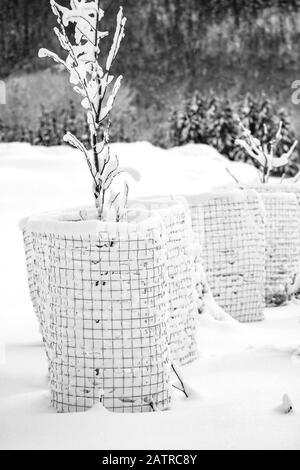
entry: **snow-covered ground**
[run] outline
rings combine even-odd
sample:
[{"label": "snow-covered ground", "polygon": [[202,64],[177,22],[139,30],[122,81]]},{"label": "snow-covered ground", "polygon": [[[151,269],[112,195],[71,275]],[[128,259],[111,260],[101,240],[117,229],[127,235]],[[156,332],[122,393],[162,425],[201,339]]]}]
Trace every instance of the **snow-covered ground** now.
[{"label": "snow-covered ground", "polygon": [[[58,415],[49,407],[47,385],[47,367],[36,322],[28,295],[22,240],[17,221],[24,216],[40,211],[51,210],[92,203],[89,174],[80,155],[67,147],[51,148],[31,147],[26,144],[0,144],[0,281],[1,291],[0,314],[0,448],[23,448],[27,449],[56,448],[130,449],[134,448],[161,449],[300,449],[300,305],[292,304],[288,307],[268,310],[263,324],[241,325],[233,321],[217,322],[205,314],[199,320],[199,335],[201,359],[184,370],[186,379],[192,389],[191,397],[187,400],[176,392],[170,412],[141,415],[116,415],[97,409],[84,414]],[[142,178],[140,183],[133,182],[132,196],[209,191],[212,187],[232,182],[226,170],[226,166],[242,181],[251,181],[257,173],[251,166],[229,162],[207,146],[192,145],[167,151],[156,148],[147,143],[113,144],[113,150],[119,155],[122,166],[129,166],[138,170]],[[292,398],[295,410],[291,415],[282,414],[277,408],[286,393]]]}]

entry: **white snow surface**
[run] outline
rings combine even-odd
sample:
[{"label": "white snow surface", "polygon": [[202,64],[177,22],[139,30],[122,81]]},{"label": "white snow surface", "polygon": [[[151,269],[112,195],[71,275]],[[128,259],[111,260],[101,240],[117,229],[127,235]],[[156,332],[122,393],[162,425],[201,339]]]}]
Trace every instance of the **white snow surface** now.
[{"label": "white snow surface", "polygon": [[[33,312],[28,293],[22,237],[17,224],[22,217],[43,211],[56,210],[93,203],[89,175],[81,155],[76,151],[67,147],[46,148],[17,144],[0,144],[0,210],[1,216],[0,235],[1,249],[0,276],[1,296],[0,319],[0,449],[268,449],[300,449],[300,305],[294,302],[287,307],[266,310],[266,321],[257,324],[241,325],[231,319],[215,320],[207,312],[199,318],[199,338],[201,357],[197,362],[184,369],[185,380],[190,396],[188,400],[176,390],[170,411],[139,415],[121,415],[109,413],[99,406],[87,413],[58,415],[50,407],[48,397],[47,366],[36,319]],[[202,145],[193,145],[167,150],[158,149],[147,142],[130,144],[114,144],[111,149],[118,154],[122,166],[134,168],[140,172],[142,181],[132,183],[132,196],[151,196],[169,194],[192,194],[211,191],[217,186],[231,183],[226,167],[242,182],[248,182],[256,178],[256,169],[245,164],[229,162],[212,148]],[[292,400],[294,411],[288,415],[279,411],[285,394]]]}]

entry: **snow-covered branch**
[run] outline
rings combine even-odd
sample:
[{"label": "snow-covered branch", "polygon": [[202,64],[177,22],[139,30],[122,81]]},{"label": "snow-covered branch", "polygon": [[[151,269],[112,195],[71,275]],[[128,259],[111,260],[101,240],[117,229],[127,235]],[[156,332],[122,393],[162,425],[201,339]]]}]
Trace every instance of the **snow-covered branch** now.
[{"label": "snow-covered branch", "polygon": [[[242,137],[236,140],[236,144],[243,148],[253,160],[257,162],[261,171],[261,182],[264,183],[268,182],[270,176],[273,169],[283,167],[287,165],[298,144],[298,140],[294,142],[290,149],[279,157],[275,157],[276,150],[282,139],[282,122],[280,122],[279,128],[274,139],[266,144],[262,144],[259,140],[252,135],[250,130],[248,129],[240,122],[240,124],[242,131]],[[267,134],[266,129],[265,132]]]}]

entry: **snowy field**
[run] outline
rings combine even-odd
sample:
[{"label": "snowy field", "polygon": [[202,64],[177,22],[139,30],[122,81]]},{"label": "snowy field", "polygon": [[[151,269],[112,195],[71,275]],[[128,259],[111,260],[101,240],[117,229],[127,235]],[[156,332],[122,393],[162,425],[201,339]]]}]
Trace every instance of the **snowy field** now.
[{"label": "snowy field", "polygon": [[[267,310],[265,323],[250,325],[240,325],[233,321],[218,322],[204,314],[199,320],[199,336],[201,355],[199,361],[184,370],[186,380],[191,388],[188,400],[176,392],[171,410],[167,412],[141,415],[116,415],[99,408],[83,414],[57,415],[49,406],[47,386],[47,367],[36,320],[33,313],[28,294],[22,240],[18,227],[19,219],[32,213],[92,203],[89,174],[80,154],[66,147],[51,148],[31,147],[26,144],[0,144],[0,209],[1,215],[0,236],[1,248],[0,275],[1,295],[0,318],[0,449],[7,449],[285,449],[300,449],[300,304],[292,304],[288,307]],[[113,150],[119,155],[122,166],[128,166],[138,170],[141,175],[140,183],[133,182],[132,196],[208,191],[212,188],[232,181],[226,170],[226,165],[240,180],[251,181],[257,173],[251,166],[229,162],[208,146],[192,145],[167,151],[156,148],[147,143],[113,144]],[[293,414],[285,415],[278,408],[285,393],[291,397],[295,410]]]}]

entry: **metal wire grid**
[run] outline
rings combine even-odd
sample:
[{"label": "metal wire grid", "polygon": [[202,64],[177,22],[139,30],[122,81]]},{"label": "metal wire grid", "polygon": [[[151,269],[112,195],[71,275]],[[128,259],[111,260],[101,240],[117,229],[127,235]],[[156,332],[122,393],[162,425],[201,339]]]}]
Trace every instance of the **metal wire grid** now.
[{"label": "metal wire grid", "polygon": [[169,325],[170,337],[170,345],[172,358],[181,365],[185,365],[195,360],[199,355],[197,339],[197,327],[196,325],[198,312],[197,307],[197,297],[195,287],[195,267],[191,253],[191,224],[190,215],[187,207],[179,205],[174,207],[171,211],[165,211],[161,213],[166,229],[166,236],[168,281],[168,285],[170,301],[170,321]]},{"label": "metal wire grid", "polygon": [[290,287],[299,271],[300,256],[299,235],[299,207],[295,195],[282,193],[278,194],[262,193],[261,195],[263,199],[266,211],[266,290],[265,294],[266,304],[271,306],[282,304],[290,299]]},{"label": "metal wire grid", "polygon": [[159,214],[163,221],[166,232],[166,247],[168,282],[169,309],[168,324],[169,338],[172,360],[181,365],[185,365],[195,360],[199,355],[197,337],[197,319],[198,313],[196,283],[195,279],[196,269],[193,253],[194,235],[192,228],[190,211],[186,200],[182,197],[173,197],[165,196],[156,198],[141,198],[130,201],[129,206],[131,211],[145,211],[149,213]]},{"label": "metal wire grid", "polygon": [[[279,184],[270,183],[272,184],[261,184],[254,186],[252,185],[253,189],[260,193],[281,193],[294,194],[296,197],[298,203],[298,207],[299,229],[299,239],[300,237],[300,185],[297,183],[291,183],[283,182]],[[300,272],[300,267],[299,270]]]},{"label": "metal wire grid", "polygon": [[203,245],[203,263],[214,298],[221,307],[234,318],[241,322],[251,322],[263,320],[264,301],[263,288],[265,277],[265,230],[262,203],[258,195],[252,191],[246,191],[238,197],[227,194],[208,197],[206,200],[199,198],[199,203],[192,203],[191,207],[193,227]]},{"label": "metal wire grid", "polygon": [[159,229],[154,227],[144,233],[132,232],[111,235],[104,230],[97,239],[37,233],[24,232],[30,286],[36,313],[41,324],[49,364],[51,399],[53,406],[60,412],[83,411],[91,407],[103,397],[104,406],[114,412],[145,412],[154,409],[166,409],[170,401],[169,385],[171,368],[166,326],[166,269],[165,242]]},{"label": "metal wire grid", "polygon": [[285,181],[281,182],[283,183],[278,183],[276,184],[272,183],[268,183],[262,184],[264,183],[253,185],[254,184],[249,185],[249,189],[250,187],[261,193],[283,193],[294,194],[296,197],[298,202],[300,202],[300,185],[297,183],[289,183]]}]

